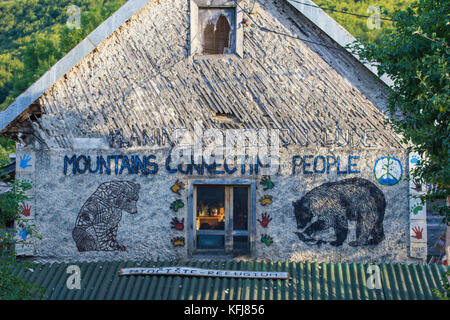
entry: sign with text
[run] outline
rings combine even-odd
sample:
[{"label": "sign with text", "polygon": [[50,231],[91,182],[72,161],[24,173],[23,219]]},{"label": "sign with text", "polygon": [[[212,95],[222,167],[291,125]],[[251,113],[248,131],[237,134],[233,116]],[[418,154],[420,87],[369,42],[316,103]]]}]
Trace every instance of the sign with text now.
[{"label": "sign with text", "polygon": [[[192,156],[185,158],[179,156],[176,160],[170,155],[160,163],[155,155],[99,155],[95,156],[74,154],[64,156],[63,163],[63,175],[95,174],[108,175],[136,174],[151,175],[158,174],[162,166],[169,174],[200,175],[208,174],[217,175],[232,175],[236,173],[254,175],[278,174],[281,164],[280,159],[270,158],[262,159],[258,157],[242,156],[215,158],[209,162],[202,157],[195,160]],[[285,163],[291,166],[291,175],[304,174],[331,174],[336,171],[338,175],[359,174],[358,162],[360,159],[360,155],[310,155],[296,155],[291,158],[291,163]]]},{"label": "sign with text", "polygon": [[158,276],[162,275],[185,276],[213,277],[236,278],[265,279],[289,279],[289,273],[285,272],[246,271],[234,270],[218,270],[194,268],[178,267],[165,267],[161,268],[126,268],[120,270],[120,276],[131,275],[151,275]]}]

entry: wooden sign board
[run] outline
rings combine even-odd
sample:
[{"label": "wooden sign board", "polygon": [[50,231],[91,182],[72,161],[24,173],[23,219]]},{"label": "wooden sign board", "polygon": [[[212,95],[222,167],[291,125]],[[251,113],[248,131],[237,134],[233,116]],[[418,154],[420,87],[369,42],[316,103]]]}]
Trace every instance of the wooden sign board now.
[{"label": "wooden sign board", "polygon": [[165,267],[161,268],[126,268],[120,270],[120,276],[129,275],[150,275],[159,276],[163,275],[180,276],[214,277],[235,278],[264,279],[281,279],[285,280],[289,279],[289,273],[285,272],[276,272],[254,271],[228,270],[218,270],[194,268],[178,267]]}]

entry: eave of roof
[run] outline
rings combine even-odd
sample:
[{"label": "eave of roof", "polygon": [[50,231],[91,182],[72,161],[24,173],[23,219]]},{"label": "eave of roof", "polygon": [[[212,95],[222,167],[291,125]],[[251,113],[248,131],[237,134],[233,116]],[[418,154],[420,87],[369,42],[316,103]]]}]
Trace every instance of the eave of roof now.
[{"label": "eave of roof", "polygon": [[[94,299],[107,300],[225,300],[229,299],[240,300],[426,300],[438,299],[432,291],[436,288],[442,290],[442,276],[449,268],[442,265],[366,263],[329,263],[250,261],[217,261],[160,262],[148,261],[139,262],[125,261],[109,261],[36,264],[32,269],[28,268],[15,269],[15,273],[23,279],[46,289],[46,294],[49,300],[90,300]],[[289,272],[290,280],[281,280],[210,277],[168,276],[119,276],[120,269],[133,267],[146,268],[173,267],[171,266],[224,270]],[[81,268],[81,289],[70,290],[67,286],[67,267],[74,264]],[[379,268],[381,287],[370,288],[367,283],[369,275],[376,272],[374,266]],[[368,273],[368,266],[372,266],[372,271]]]},{"label": "eave of roof", "polygon": [[[347,30],[332,18],[323,10],[317,6],[310,0],[301,0],[302,3],[286,0],[289,3],[300,12],[309,20],[313,23],[338,44],[344,48],[358,40],[350,34]],[[358,56],[350,53],[369,70],[378,77],[378,71],[376,66],[365,62]],[[379,78],[388,86],[392,86],[393,82],[387,75],[383,75]]]},{"label": "eave of roof", "polygon": [[[11,123],[60,79],[114,32],[135,14],[143,8],[150,0],[129,0],[111,16],[107,19],[73,49],[60,60],[24,92],[16,98],[16,100],[0,113],[0,133],[4,132]],[[286,0],[290,4],[338,44],[343,47],[356,40],[347,31],[321,9],[312,7]],[[363,65],[377,76],[376,67],[362,62],[359,57],[355,56]],[[388,86],[393,83],[386,77],[379,78]],[[315,5],[311,0],[305,0],[305,3]]]}]

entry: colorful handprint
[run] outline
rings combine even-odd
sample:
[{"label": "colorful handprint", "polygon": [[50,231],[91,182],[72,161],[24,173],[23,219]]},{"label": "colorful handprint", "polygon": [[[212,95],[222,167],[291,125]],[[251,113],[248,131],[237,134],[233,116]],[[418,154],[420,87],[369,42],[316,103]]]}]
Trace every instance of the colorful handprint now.
[{"label": "colorful handprint", "polygon": [[31,206],[27,204],[21,204],[20,206],[21,210],[21,214],[26,217],[29,217],[31,214]]},{"label": "colorful handprint", "polygon": [[182,231],[184,228],[184,217],[181,221],[176,217],[174,218],[173,218],[171,222],[172,228],[178,230],[178,231]]},{"label": "colorful handprint", "polygon": [[413,184],[413,185],[412,189],[416,192],[422,192],[422,188],[423,184],[418,180],[412,180]]},{"label": "colorful handprint", "polygon": [[20,224],[21,229],[19,231],[19,236],[22,240],[26,240],[29,235],[31,235],[31,232],[30,227],[25,226],[22,224]]},{"label": "colorful handprint", "polygon": [[174,247],[180,246],[184,246],[185,244],[185,238],[183,237],[173,237],[171,241]]},{"label": "colorful handprint", "polygon": [[33,165],[29,164],[29,161],[31,161],[32,157],[26,154],[21,156],[20,157],[20,167],[24,169],[28,167],[30,167]]},{"label": "colorful handprint", "polygon": [[263,234],[261,238],[261,242],[265,244],[266,246],[270,246],[273,242],[273,240],[271,236],[266,234]]},{"label": "colorful handprint", "polygon": [[260,183],[261,185],[265,186],[263,190],[265,191],[271,189],[273,189],[275,185],[271,180],[270,176],[263,176]]},{"label": "colorful handprint", "polygon": [[184,190],[185,188],[185,184],[182,182],[178,180],[177,180],[175,184],[169,189],[173,190],[171,191],[179,195],[181,195],[180,192],[180,190]]},{"label": "colorful handprint", "polygon": [[184,207],[184,202],[182,200],[178,199],[176,201],[172,202],[171,206],[169,207],[176,212],[179,210],[179,209]]},{"label": "colorful handprint", "polygon": [[272,222],[272,219],[269,214],[265,213],[262,213],[262,219],[257,219],[257,220],[263,228],[267,228],[268,225],[271,220]]},{"label": "colorful handprint", "polygon": [[412,231],[416,234],[411,236],[412,237],[418,239],[422,239],[423,235],[422,236],[423,230],[423,228],[417,226],[412,229]]},{"label": "colorful handprint", "polygon": [[269,205],[273,203],[273,197],[270,195],[266,195],[261,198],[260,197],[260,202],[262,206],[264,206]]}]

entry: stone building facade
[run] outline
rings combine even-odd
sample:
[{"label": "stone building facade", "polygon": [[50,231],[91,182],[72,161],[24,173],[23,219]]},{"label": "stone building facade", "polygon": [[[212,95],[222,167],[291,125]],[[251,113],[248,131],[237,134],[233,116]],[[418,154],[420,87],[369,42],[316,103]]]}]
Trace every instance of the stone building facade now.
[{"label": "stone building facade", "polygon": [[426,256],[426,222],[411,215],[410,204],[411,184],[406,180],[411,158],[401,140],[385,122],[385,108],[388,91],[386,83],[342,47],[342,39],[351,37],[335,23],[328,30],[318,22],[333,21],[321,11],[312,16],[310,10],[288,1],[158,0],[128,2],[1,114],[1,132],[18,140],[16,177],[33,181],[26,216],[42,235],[42,239],[18,248],[18,252],[39,261],[100,260],[166,260],[220,257],[301,261],[358,262],[421,262]]}]

